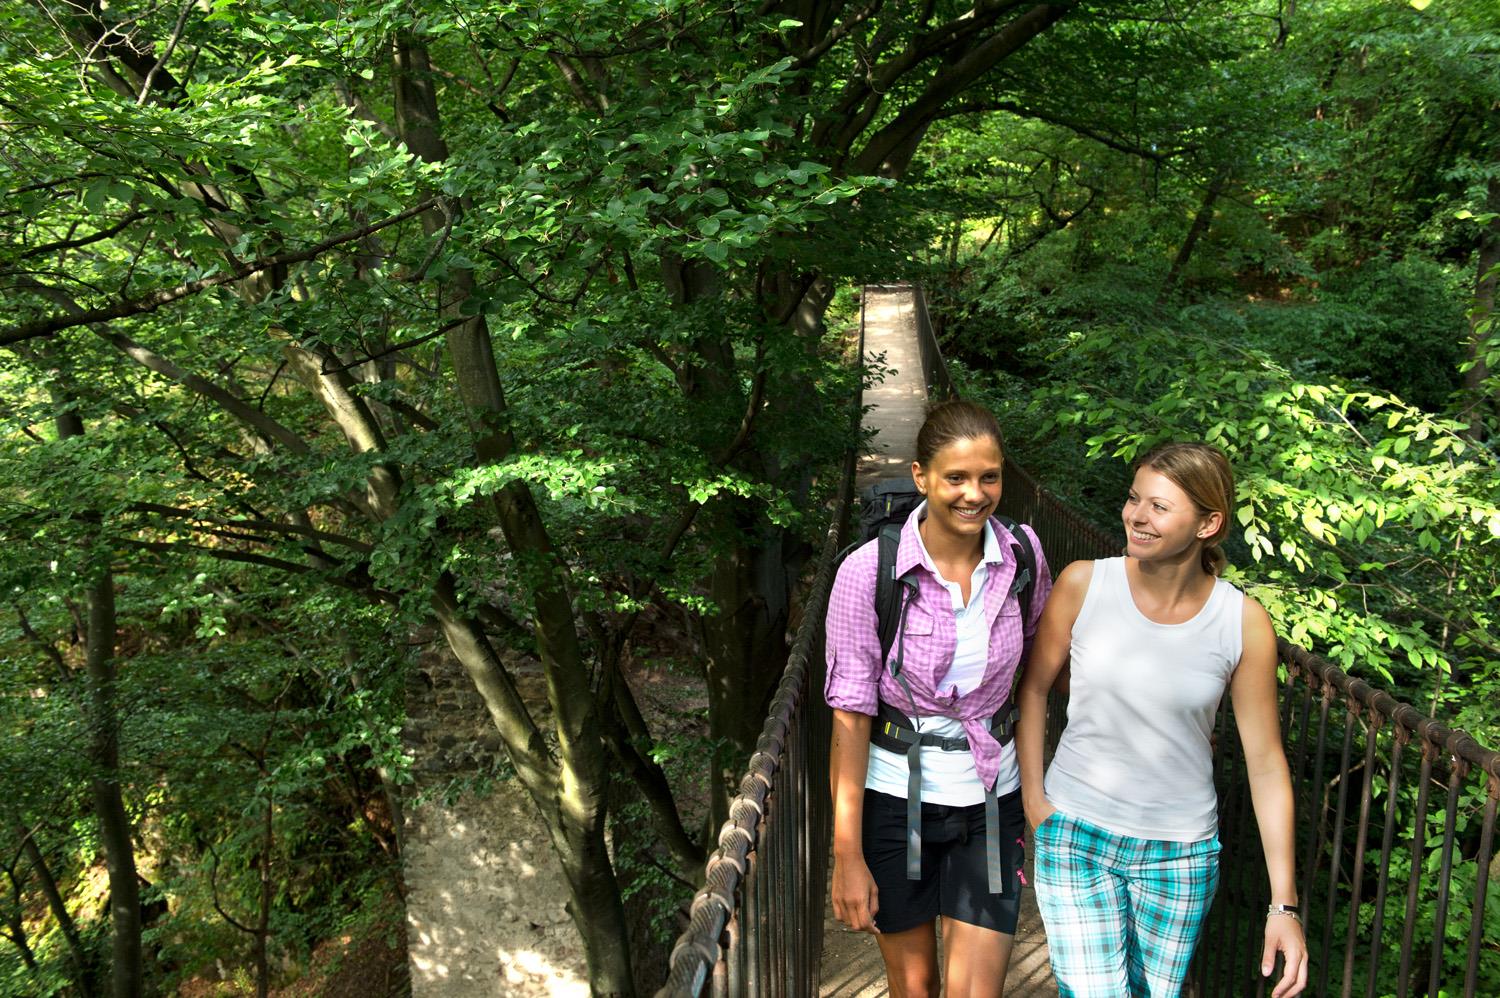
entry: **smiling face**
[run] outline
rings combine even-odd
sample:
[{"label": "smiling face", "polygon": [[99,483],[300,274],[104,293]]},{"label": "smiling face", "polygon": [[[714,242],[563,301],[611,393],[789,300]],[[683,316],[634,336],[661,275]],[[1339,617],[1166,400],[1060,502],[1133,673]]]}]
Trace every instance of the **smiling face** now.
[{"label": "smiling face", "polygon": [[928,499],[926,530],[940,532],[937,536],[981,542],[984,523],[995,510],[1001,495],[1001,478],[1003,458],[998,442],[992,436],[958,438],[940,448],[926,465],[913,461],[912,474],[918,488]]},{"label": "smiling face", "polygon": [[1148,466],[1138,468],[1122,511],[1122,519],[1127,538],[1126,555],[1144,560],[1169,561],[1186,555],[1197,560],[1199,544],[1217,534],[1222,522],[1222,513],[1203,513],[1184,490],[1164,474]]}]

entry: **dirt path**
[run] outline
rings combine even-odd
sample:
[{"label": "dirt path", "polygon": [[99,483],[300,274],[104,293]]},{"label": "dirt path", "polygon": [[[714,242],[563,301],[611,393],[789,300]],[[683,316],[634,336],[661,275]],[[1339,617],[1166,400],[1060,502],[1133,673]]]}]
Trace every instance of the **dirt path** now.
[{"label": "dirt path", "polygon": [[[491,998],[495,996],[587,998],[588,986],[581,946],[565,906],[568,894],[543,824],[518,780],[504,778],[503,750],[482,703],[466,674],[449,654],[435,652],[426,657],[408,692],[407,742],[417,759],[417,793],[431,798],[407,811],[405,833],[408,947],[413,998]],[[471,788],[448,801],[434,793],[456,776],[470,777]],[[519,662],[511,663],[525,694],[542,681],[534,668]]]}]

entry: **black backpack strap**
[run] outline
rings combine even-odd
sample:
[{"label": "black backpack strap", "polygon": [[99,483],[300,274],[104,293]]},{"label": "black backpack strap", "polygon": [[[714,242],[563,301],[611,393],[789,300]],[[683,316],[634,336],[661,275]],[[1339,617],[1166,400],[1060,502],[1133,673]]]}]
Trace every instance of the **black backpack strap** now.
[{"label": "black backpack strap", "polygon": [[883,665],[888,656],[904,623],[905,605],[910,602],[903,590],[915,587],[915,579],[897,579],[895,571],[901,532],[901,524],[885,524],[877,536],[878,551],[875,602]]},{"label": "black backpack strap", "polygon": [[916,731],[910,719],[881,699],[871,730],[871,742],[877,746],[906,756],[908,774],[906,804],[906,875],[909,880],[921,880],[921,796],[922,776],[921,749],[926,746],[946,751],[963,751],[969,748],[967,738],[949,738]]},{"label": "black backpack strap", "polygon": [[872,723],[871,742],[881,748],[903,755],[914,742],[923,746],[951,752],[964,751],[969,748],[967,737],[947,737],[915,731],[910,717],[881,699],[877,706],[877,713]]},{"label": "black backpack strap", "polygon": [[[915,731],[909,718],[882,700],[872,725],[871,740],[875,745],[906,757],[908,774],[906,806],[906,869],[908,880],[921,879],[921,787],[922,781],[921,748],[928,747],[950,752],[969,750],[967,737],[951,738]],[[1015,896],[1017,876],[1015,859],[1001,846],[998,799],[992,787],[985,790],[987,884],[989,892],[1009,898]],[[1017,710],[1008,697],[992,720],[992,732],[1003,746],[1011,741]]]},{"label": "black backpack strap", "polygon": [[1020,602],[1023,632],[1030,620],[1031,598],[1037,572],[1037,558],[1028,534],[1017,522],[1007,517],[996,515],[995,517],[1011,534],[1018,542],[1020,550],[1017,568],[1010,592],[1017,595]]}]

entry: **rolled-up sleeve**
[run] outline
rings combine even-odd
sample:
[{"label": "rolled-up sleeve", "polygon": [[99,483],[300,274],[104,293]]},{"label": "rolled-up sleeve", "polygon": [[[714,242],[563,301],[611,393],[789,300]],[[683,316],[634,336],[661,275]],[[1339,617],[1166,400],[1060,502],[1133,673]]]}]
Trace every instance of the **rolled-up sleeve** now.
[{"label": "rolled-up sleeve", "polygon": [[878,554],[876,542],[870,542],[852,552],[841,564],[830,594],[825,624],[827,673],[824,698],[831,708],[873,716],[877,712],[879,684],[883,667],[874,601]]}]

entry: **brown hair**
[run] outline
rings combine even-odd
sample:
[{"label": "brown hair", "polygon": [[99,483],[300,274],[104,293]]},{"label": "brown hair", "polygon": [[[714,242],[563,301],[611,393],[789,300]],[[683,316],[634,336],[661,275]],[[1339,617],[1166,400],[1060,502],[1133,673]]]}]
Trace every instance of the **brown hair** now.
[{"label": "brown hair", "polygon": [[955,400],[939,403],[928,410],[925,420],[917,434],[915,460],[924,467],[928,466],[941,449],[956,441],[988,437],[993,439],[1003,458],[1005,451],[1003,436],[997,420],[989,410],[973,402]]},{"label": "brown hair", "polygon": [[1227,560],[1219,545],[1228,532],[1235,495],[1233,473],[1227,458],[1221,450],[1209,444],[1197,443],[1170,443],[1157,446],[1136,462],[1135,469],[1148,467],[1166,477],[1184,491],[1202,514],[1221,513],[1221,527],[1211,536],[1203,539],[1201,554],[1203,570],[1216,577],[1221,574]]}]

